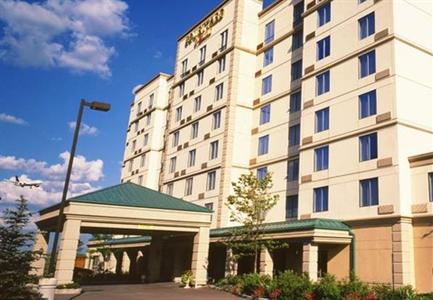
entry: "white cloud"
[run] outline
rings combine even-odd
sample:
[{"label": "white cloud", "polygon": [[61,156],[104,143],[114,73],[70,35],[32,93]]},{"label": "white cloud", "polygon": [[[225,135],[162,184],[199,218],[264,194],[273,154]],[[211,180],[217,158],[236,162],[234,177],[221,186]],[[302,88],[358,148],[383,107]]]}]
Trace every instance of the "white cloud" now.
[{"label": "white cloud", "polygon": [[[84,123],[81,123],[81,126],[79,134],[82,135],[87,135],[94,136],[98,134],[99,132],[98,128],[94,127],[95,126],[90,126]],[[76,122],[69,122],[68,125],[71,130],[75,130]]]},{"label": "white cloud", "polygon": [[27,125],[28,123],[24,120],[15,116],[6,114],[4,113],[0,113],[0,122],[4,122],[9,123],[20,125]]},{"label": "white cloud", "polygon": [[126,15],[128,6],[123,0],[73,0],[69,1],[55,0],[47,0],[40,2],[29,3],[22,0],[1,0],[0,5],[0,20],[6,24],[3,36],[0,40],[0,59],[21,66],[46,67],[63,67],[78,72],[92,72],[104,77],[111,76],[111,71],[108,64],[115,51],[114,47],[107,45],[104,39],[128,36],[129,24]]},{"label": "white cloud", "polygon": [[157,59],[161,58],[163,53],[160,51],[156,51],[153,56],[156,60]]}]

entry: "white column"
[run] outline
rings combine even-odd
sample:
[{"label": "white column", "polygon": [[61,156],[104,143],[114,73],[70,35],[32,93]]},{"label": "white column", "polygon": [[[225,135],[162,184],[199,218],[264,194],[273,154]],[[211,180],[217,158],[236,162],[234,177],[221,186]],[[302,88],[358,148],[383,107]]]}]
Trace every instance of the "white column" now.
[{"label": "white column", "polygon": [[33,247],[33,251],[38,251],[40,252],[40,256],[38,256],[36,260],[31,264],[32,269],[29,273],[38,276],[43,276],[46,261],[46,257],[48,249],[48,243],[49,233],[44,233],[39,230],[38,230],[35,236],[35,239]]},{"label": "white column", "polygon": [[238,275],[237,274],[237,266],[238,268],[237,262],[234,258],[233,251],[231,248],[227,248],[226,252],[225,271],[225,277]]},{"label": "white column", "polygon": [[260,253],[260,270],[259,270],[261,275],[268,275],[273,276],[273,262],[272,257],[268,250],[269,249],[264,248]]},{"label": "white column", "polygon": [[313,281],[317,281],[318,277],[318,245],[317,245],[310,243],[305,243],[303,246],[303,255],[302,272],[305,272],[309,274],[309,278]]},{"label": "white column", "polygon": [[122,273],[129,273],[130,265],[130,260],[127,253],[126,252],[126,251],[123,252],[122,267]]},{"label": "white column", "polygon": [[191,269],[194,275],[195,285],[196,287],[201,285],[205,285],[207,282],[208,253],[209,249],[209,227],[200,227],[199,232],[195,235],[193,243],[193,248]]},{"label": "white column", "polygon": [[77,251],[78,244],[80,232],[81,220],[75,220],[67,219],[64,223],[57,260],[56,266],[55,277],[57,280],[57,284],[65,284],[73,282],[73,273]]}]

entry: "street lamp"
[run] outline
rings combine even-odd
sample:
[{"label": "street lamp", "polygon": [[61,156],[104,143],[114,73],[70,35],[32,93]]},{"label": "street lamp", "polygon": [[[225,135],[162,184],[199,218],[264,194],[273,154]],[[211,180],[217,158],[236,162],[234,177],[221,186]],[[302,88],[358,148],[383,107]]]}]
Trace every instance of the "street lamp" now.
[{"label": "street lamp", "polygon": [[92,102],[88,102],[84,99],[81,99],[73,139],[65,181],[57,222],[57,231],[56,229],[52,248],[52,252],[50,256],[50,259],[48,271],[49,274],[54,274],[55,269],[55,265],[56,253],[59,236],[59,234],[62,229],[64,216],[63,215],[66,200],[72,169],[80,127],[84,108],[86,106],[93,110],[101,111],[105,112],[110,111],[111,105],[107,103],[94,101]]}]

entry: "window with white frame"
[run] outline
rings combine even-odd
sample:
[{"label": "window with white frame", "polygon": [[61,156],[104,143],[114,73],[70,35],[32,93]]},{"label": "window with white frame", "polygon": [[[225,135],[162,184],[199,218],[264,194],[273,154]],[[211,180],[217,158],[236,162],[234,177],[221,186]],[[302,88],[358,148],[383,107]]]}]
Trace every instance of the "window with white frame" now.
[{"label": "window with white frame", "polygon": [[212,128],[214,130],[220,128],[221,124],[221,111],[216,111],[218,112],[213,113],[213,117]]},{"label": "window with white frame", "polygon": [[209,192],[209,190],[214,190],[216,185],[216,171],[212,171],[207,173],[207,183],[206,188]]},{"label": "window with white frame", "polygon": [[193,149],[189,151],[188,158],[188,167],[191,167],[195,165],[196,157],[196,149]]},{"label": "window with white frame", "polygon": [[219,143],[218,141],[214,141],[210,143],[210,160],[216,159],[218,156],[218,151]]},{"label": "window with white frame", "polygon": [[187,178],[185,182],[185,196],[191,195],[193,190],[193,177],[189,178]]},{"label": "window with white frame", "polygon": [[176,170],[176,163],[177,159],[176,157],[172,157],[171,159],[170,157],[169,171],[170,173],[174,173]]},{"label": "window with white frame", "polygon": [[202,64],[205,62],[206,56],[206,46],[204,46],[200,48],[200,58],[199,63]]},{"label": "window with white frame", "polygon": [[204,78],[204,70],[202,70],[198,72],[197,75],[197,86],[199,86],[203,84]]},{"label": "window with white frame", "polygon": [[215,88],[216,92],[216,101],[221,100],[223,97],[223,83],[218,84]]},{"label": "window with white frame", "polygon": [[224,56],[218,59],[218,73],[221,73],[225,71],[226,63],[226,57],[224,54]]},{"label": "window with white frame", "polygon": [[197,138],[199,130],[199,122],[196,122],[191,125],[191,139]]},{"label": "window with white frame", "polygon": [[196,98],[195,96],[194,103],[194,107],[193,111],[196,112],[200,111],[201,107],[202,100],[201,96],[197,96]]},{"label": "window with white frame", "polygon": [[177,131],[173,133],[172,147],[174,147],[178,146],[179,143],[180,133],[181,132]]}]

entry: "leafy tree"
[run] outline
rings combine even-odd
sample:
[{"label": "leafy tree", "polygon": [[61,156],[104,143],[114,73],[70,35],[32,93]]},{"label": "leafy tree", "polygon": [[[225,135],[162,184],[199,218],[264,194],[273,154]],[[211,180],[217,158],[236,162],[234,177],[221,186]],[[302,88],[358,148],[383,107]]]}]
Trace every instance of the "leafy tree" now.
[{"label": "leafy tree", "polygon": [[235,260],[243,256],[254,256],[254,273],[257,273],[257,261],[260,251],[266,248],[270,251],[276,248],[287,246],[277,241],[267,240],[264,239],[265,220],[267,214],[276,204],[279,198],[278,195],[271,195],[270,191],[273,185],[271,173],[267,173],[263,179],[258,179],[251,171],[250,173],[241,175],[238,181],[232,183],[234,194],[228,197],[227,204],[230,210],[230,220],[238,223],[242,226],[231,229],[231,234],[225,242],[226,245],[233,250]]},{"label": "leafy tree", "polygon": [[33,251],[31,247],[34,240],[34,232],[27,230],[26,227],[29,224],[31,215],[27,207],[27,202],[22,196],[16,202],[16,207],[13,209],[5,209],[2,213],[2,222],[0,224],[0,299],[14,300],[23,299],[27,300],[32,299],[42,299],[39,294],[31,289],[27,285],[33,282],[37,279],[35,275],[29,275],[32,268],[31,264],[41,253]]}]

